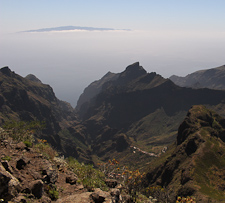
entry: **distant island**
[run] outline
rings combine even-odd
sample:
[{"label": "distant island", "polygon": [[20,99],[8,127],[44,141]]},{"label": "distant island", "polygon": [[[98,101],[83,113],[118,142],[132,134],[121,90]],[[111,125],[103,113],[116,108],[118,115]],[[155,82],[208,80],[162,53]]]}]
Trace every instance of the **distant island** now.
[{"label": "distant island", "polygon": [[132,31],[129,29],[122,29],[106,28],[101,28],[91,27],[75,26],[60,26],[60,27],[44,28],[32,30],[21,31],[24,32],[43,32],[60,31],[72,31],[76,30],[91,31],[114,31],[118,30],[127,31]]}]

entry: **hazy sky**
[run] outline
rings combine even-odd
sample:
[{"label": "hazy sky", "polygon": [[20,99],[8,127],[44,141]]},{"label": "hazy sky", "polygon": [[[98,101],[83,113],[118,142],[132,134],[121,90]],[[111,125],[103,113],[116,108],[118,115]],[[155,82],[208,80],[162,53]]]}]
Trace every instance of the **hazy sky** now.
[{"label": "hazy sky", "polygon": [[[7,66],[20,75],[25,76],[30,73],[34,74],[44,83],[51,84],[58,98],[70,102],[74,107],[79,96],[87,85],[93,81],[99,79],[109,71],[114,72],[122,72],[128,65],[138,61],[149,72],[155,71],[166,78],[174,74],[183,76],[197,70],[216,67],[225,64],[225,22],[225,0],[78,0],[0,0],[0,67]],[[100,28],[112,28],[118,30],[106,31],[75,31],[53,32],[21,32],[23,31],[57,27],[62,26],[82,26]],[[130,29],[130,31],[125,31],[121,29]]]}]

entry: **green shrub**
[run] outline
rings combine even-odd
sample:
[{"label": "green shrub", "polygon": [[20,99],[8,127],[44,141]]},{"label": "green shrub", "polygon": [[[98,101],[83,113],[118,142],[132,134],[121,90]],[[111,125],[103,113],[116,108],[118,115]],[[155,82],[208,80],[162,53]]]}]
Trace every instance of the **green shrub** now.
[{"label": "green shrub", "polygon": [[69,169],[73,171],[78,177],[83,184],[87,189],[91,190],[94,188],[100,188],[106,191],[107,187],[105,183],[105,175],[101,172],[98,170],[93,168],[93,165],[88,164],[80,163],[75,159],[73,157],[69,157],[68,159],[67,157],[67,161]]},{"label": "green shrub", "polygon": [[48,191],[47,192],[49,196],[51,199],[52,200],[57,200],[59,197],[59,193],[57,189],[57,186],[55,185],[48,185]]},{"label": "green shrub", "polygon": [[3,126],[2,127],[4,130],[4,134],[7,134],[8,137],[12,137],[13,139],[13,140],[25,142],[26,141],[32,143],[34,142],[34,136],[33,138],[34,133],[40,133],[42,129],[43,129],[45,125],[44,122],[34,121],[27,122],[23,121],[8,121],[10,122],[5,122]]},{"label": "green shrub", "polygon": [[27,147],[32,147],[33,143],[27,140],[25,140],[24,143]]},{"label": "green shrub", "polygon": [[43,156],[44,156],[49,160],[53,160],[54,158],[54,157],[58,156],[58,155],[57,151],[52,148],[47,142],[46,140],[38,139],[38,143],[35,146],[35,148],[38,152],[43,154]]}]

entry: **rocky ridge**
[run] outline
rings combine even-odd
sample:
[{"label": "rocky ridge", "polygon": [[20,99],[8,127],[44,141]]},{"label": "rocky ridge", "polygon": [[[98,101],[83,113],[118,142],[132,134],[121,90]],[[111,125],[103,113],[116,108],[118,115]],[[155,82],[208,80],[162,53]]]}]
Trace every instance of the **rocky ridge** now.
[{"label": "rocky ridge", "polygon": [[224,183],[225,172],[224,174],[225,160],[225,145],[224,141],[225,131],[225,119],[214,112],[207,109],[203,106],[199,105],[200,106],[194,106],[189,110],[185,119],[181,124],[179,128],[176,143],[158,160],[156,164],[152,162],[147,175],[148,185],[159,185],[168,189],[170,194],[171,200],[178,196],[195,196],[199,202],[205,202],[209,201],[214,202],[224,202],[225,198],[223,191],[225,182]]},{"label": "rocky ridge", "polygon": [[184,77],[180,77],[175,75],[172,75],[169,79],[173,81],[176,84],[183,87],[203,88],[218,89],[224,90],[225,88],[225,65],[219,67],[210,69],[197,71],[188,75]]}]

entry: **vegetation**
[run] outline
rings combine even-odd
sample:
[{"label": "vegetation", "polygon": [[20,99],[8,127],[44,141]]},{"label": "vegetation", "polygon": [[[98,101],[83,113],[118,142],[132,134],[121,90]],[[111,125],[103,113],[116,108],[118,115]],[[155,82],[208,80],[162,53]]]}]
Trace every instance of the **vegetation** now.
[{"label": "vegetation", "polygon": [[38,138],[38,143],[34,146],[36,150],[40,153],[46,158],[49,160],[53,160],[54,158],[54,157],[58,156],[58,154],[56,150],[52,148],[50,144],[46,142],[48,141],[47,140],[39,139]]},{"label": "vegetation", "polygon": [[56,185],[52,184],[53,185],[48,185],[47,188],[47,192],[49,196],[51,199],[52,200],[57,200],[59,197],[59,193],[57,189]]},{"label": "vegetation", "polygon": [[11,157],[9,156],[5,156],[0,159],[4,160],[9,161],[11,160]]},{"label": "vegetation", "polygon": [[36,121],[32,121],[28,122],[24,121],[8,121],[7,123],[6,121],[2,127],[4,129],[2,129],[0,134],[1,134],[0,138],[3,139],[10,137],[14,140],[24,142],[28,147],[32,146],[32,145],[34,141],[34,133],[38,134],[38,132],[39,134],[44,127],[45,127],[45,123],[44,122]]},{"label": "vegetation", "polygon": [[100,188],[104,190],[108,189],[105,183],[105,175],[101,172],[98,170],[93,168],[93,165],[88,164],[80,163],[75,159],[73,157],[69,157],[67,158],[68,168],[71,170],[77,175],[79,179],[87,189],[91,191],[94,188]]}]

